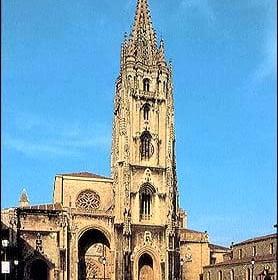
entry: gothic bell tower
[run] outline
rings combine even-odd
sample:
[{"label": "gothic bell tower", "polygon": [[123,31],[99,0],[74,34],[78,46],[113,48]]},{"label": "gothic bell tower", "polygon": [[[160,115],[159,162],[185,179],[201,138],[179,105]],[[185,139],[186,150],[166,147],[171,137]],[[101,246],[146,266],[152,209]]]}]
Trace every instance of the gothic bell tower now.
[{"label": "gothic bell tower", "polygon": [[[178,219],[177,215],[178,203],[178,196],[175,161],[174,105],[173,98],[172,71],[171,65],[166,62],[164,51],[164,43],[161,39],[158,47],[155,33],[152,23],[147,0],[138,0],[133,28],[129,36],[125,35],[121,50],[120,74],[116,82],[114,105],[113,135],[111,164],[112,168],[115,214],[115,233],[118,241],[116,259],[116,275],[122,279],[176,279],[179,273],[178,234]],[[143,278],[147,275],[152,278]]]}]

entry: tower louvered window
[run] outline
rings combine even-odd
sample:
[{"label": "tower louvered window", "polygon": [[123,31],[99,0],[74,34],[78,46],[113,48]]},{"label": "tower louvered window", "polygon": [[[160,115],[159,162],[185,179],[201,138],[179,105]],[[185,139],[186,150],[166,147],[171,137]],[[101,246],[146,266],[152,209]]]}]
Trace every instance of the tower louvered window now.
[{"label": "tower louvered window", "polygon": [[149,104],[145,104],[143,107],[143,114],[144,120],[149,120],[150,106]]},{"label": "tower louvered window", "polygon": [[145,91],[149,91],[150,89],[150,80],[147,78],[146,77],[143,81],[143,90]]},{"label": "tower louvered window", "polygon": [[154,190],[152,186],[147,184],[143,186],[140,192],[140,220],[150,220],[152,213],[152,200],[154,192]]},{"label": "tower louvered window", "polygon": [[152,155],[154,151],[153,145],[152,145],[151,141],[152,137],[150,133],[148,131],[144,131],[141,136],[140,139],[141,143],[140,148],[141,159],[145,159],[143,160],[149,159]]}]

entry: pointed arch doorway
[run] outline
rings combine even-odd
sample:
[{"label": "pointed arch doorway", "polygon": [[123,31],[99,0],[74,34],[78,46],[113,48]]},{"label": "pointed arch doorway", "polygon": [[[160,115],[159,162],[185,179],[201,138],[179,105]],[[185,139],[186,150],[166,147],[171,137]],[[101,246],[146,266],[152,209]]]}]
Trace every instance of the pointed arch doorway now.
[{"label": "pointed arch doorway", "polygon": [[146,253],[142,255],[139,260],[139,273],[138,280],[154,280],[154,275],[153,260],[151,256],[148,254]]},{"label": "pointed arch doorway", "polygon": [[33,261],[30,268],[30,278],[33,280],[48,280],[49,278],[49,269],[45,261],[44,261],[40,259],[37,259]]},{"label": "pointed arch doorway", "polygon": [[111,261],[110,250],[110,244],[107,238],[104,233],[97,229],[90,229],[83,233],[79,240],[78,245],[78,257],[79,261],[78,270],[78,280],[94,280],[92,279],[110,280],[111,277],[110,272]]}]

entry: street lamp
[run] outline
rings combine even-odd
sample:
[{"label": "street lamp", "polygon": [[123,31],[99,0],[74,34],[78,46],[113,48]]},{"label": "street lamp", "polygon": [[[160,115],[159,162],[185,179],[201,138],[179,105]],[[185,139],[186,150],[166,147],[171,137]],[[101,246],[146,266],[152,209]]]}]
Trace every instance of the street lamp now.
[{"label": "street lamp", "polygon": [[252,257],[251,262],[252,276],[251,280],[255,279],[254,278],[254,271],[255,259],[253,258]]},{"label": "street lamp", "polygon": [[183,269],[184,261],[181,257],[180,262],[181,276],[181,280],[183,279]]},{"label": "street lamp", "polygon": [[3,240],[2,241],[2,246],[5,248],[7,248],[9,244],[9,240],[5,239]]},{"label": "street lamp", "polygon": [[4,249],[4,261],[1,262],[1,273],[4,274],[4,279],[7,279],[7,274],[11,273],[10,272],[10,263],[11,262],[7,261],[7,250],[6,252],[8,245],[9,247],[9,240],[5,239],[3,239],[2,242],[2,246]]},{"label": "street lamp", "polygon": [[107,261],[105,257],[102,257],[102,263],[104,267],[104,278],[103,279],[105,280],[105,266]]},{"label": "street lamp", "polygon": [[14,261],[15,271],[15,279],[17,280],[18,278],[17,279],[18,275],[17,276],[18,272],[18,270],[17,272],[18,268],[19,262],[16,258]]}]

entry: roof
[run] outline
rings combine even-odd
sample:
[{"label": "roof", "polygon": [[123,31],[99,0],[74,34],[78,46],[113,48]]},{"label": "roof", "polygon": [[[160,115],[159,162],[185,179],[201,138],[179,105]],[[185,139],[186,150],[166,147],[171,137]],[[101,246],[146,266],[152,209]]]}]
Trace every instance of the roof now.
[{"label": "roof", "polygon": [[194,230],[193,230],[186,228],[182,228],[181,231],[181,233],[187,233],[185,232],[192,233],[206,234],[208,232],[202,232]]},{"label": "roof", "polygon": [[180,229],[180,241],[183,242],[203,243],[203,242],[208,243],[208,236],[207,232],[202,232],[189,229],[185,228],[186,229]]},{"label": "roof", "polygon": [[214,244],[211,244],[210,242],[209,247],[210,249],[215,250],[226,250],[224,251],[231,250],[229,248],[222,246]]},{"label": "roof", "polygon": [[88,178],[105,179],[112,179],[111,177],[107,177],[88,172],[78,172],[74,173],[70,173],[58,174],[59,175],[66,176],[81,177]]},{"label": "roof", "polygon": [[249,239],[246,240],[239,243],[234,244],[233,247],[243,245],[249,243],[256,242],[271,238],[278,238],[276,237],[278,236],[276,232],[275,234],[273,234],[257,237]]},{"label": "roof", "polygon": [[48,210],[46,211],[53,210],[62,210],[62,205],[60,203],[56,203],[54,204],[50,204],[36,205],[20,207],[21,208],[25,210],[25,209],[38,210]]},{"label": "roof", "polygon": [[225,260],[225,261],[214,264],[208,265],[203,267],[209,268],[210,267],[217,267],[233,265],[248,263],[251,263],[251,258],[254,258],[255,260],[255,262],[264,261],[274,261],[277,259],[277,255],[275,254],[270,255],[270,254],[268,255],[252,257],[246,257],[241,259],[237,259]]}]

